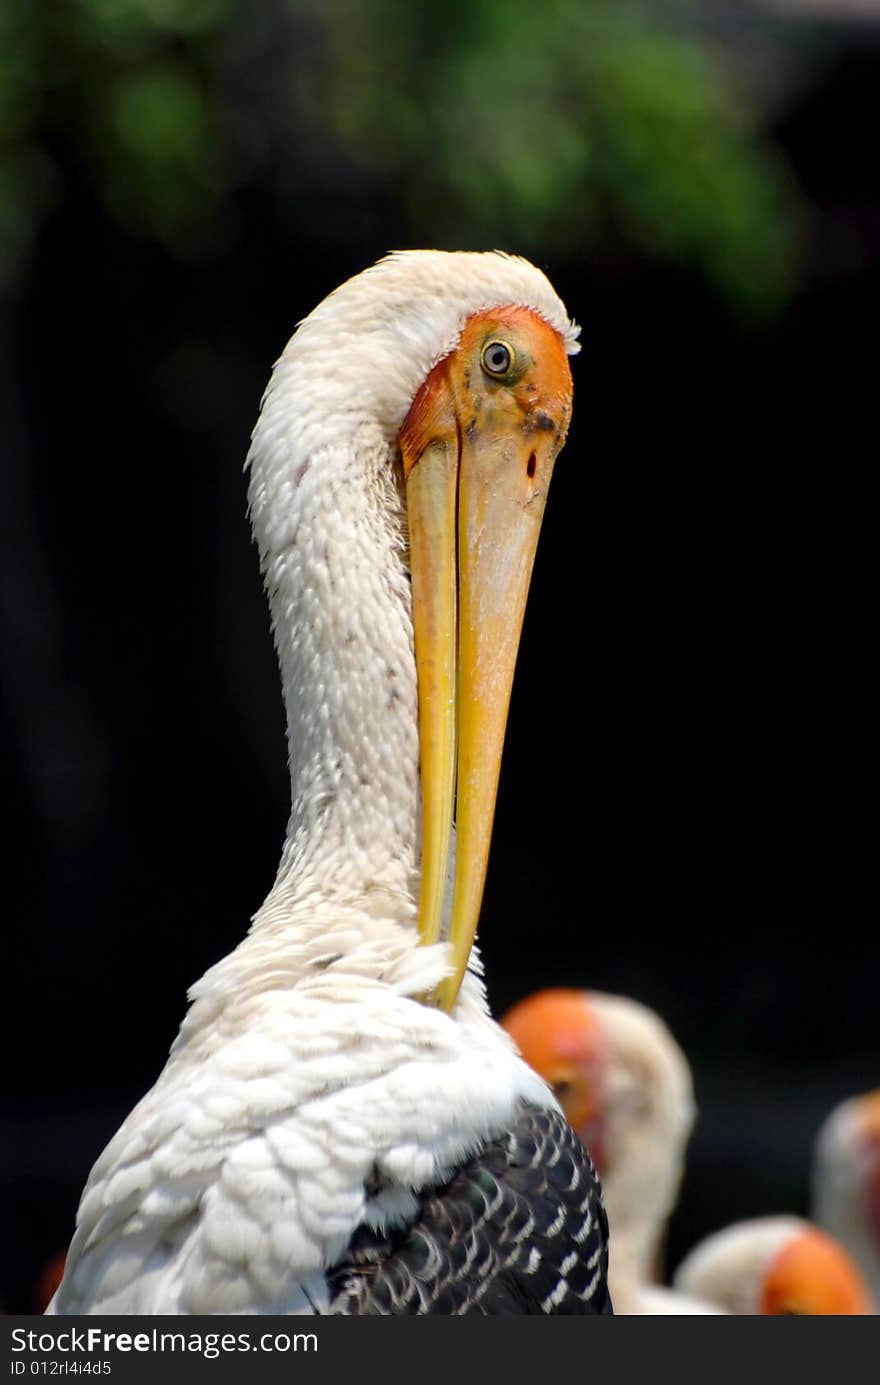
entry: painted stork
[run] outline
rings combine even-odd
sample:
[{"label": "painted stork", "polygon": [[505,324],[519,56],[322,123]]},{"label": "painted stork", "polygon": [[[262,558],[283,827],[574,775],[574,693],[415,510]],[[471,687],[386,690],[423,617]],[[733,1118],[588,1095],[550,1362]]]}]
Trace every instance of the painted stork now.
[{"label": "painted stork", "polygon": [[683,1174],[685,1151],[695,1118],[692,1077],[686,1057],[659,1015],[633,998],[558,987],[534,993],[515,1004],[500,1021],[531,1066],[550,1084],[571,1124],[592,1154],[601,1177],[611,1234],[609,1281],[616,1314],[628,1315],[661,1314],[686,1315],[719,1311],[654,1283],[666,1224],[675,1204]]},{"label": "painted stork", "polygon": [[458,1314],[607,1313],[606,1223],[592,1164],[551,1095],[489,1015],[473,940],[481,900],[511,681],[533,558],[552,466],[567,432],[577,331],[544,274],[523,260],[502,253],[396,253],[339,287],[302,322],[275,367],[249,450],[249,503],[271,609],[287,716],[292,809],[275,884],[242,943],[191,987],[190,1006],[163,1072],[98,1159],[84,1190],[64,1279],[48,1311],[66,1314]]},{"label": "painted stork", "polygon": [[840,1102],[823,1122],[815,1143],[812,1179],[812,1218],[842,1243],[860,1266],[868,1281],[876,1302],[880,1305],[880,1088]]},{"label": "painted stork", "polygon": [[874,1312],[870,1292],[853,1260],[835,1239],[796,1216],[771,1216],[737,1223],[706,1238],[685,1257],[674,1275],[674,1285],[683,1292],[706,1299],[737,1315],[865,1315]]}]

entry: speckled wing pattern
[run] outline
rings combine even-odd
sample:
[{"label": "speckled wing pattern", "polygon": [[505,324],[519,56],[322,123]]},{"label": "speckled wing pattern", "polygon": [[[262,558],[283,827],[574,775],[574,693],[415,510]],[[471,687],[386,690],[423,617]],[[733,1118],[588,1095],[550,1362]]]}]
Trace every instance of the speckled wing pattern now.
[{"label": "speckled wing pattern", "polygon": [[352,1240],[347,1260],[329,1275],[330,1313],[349,1315],[448,1315],[595,1314],[612,1312],[607,1282],[608,1228],[597,1177],[588,1153],[560,1113],[522,1104],[512,1130],[490,1143],[463,1165],[445,1185],[423,1193],[418,1216],[409,1226],[382,1236],[363,1226]]}]

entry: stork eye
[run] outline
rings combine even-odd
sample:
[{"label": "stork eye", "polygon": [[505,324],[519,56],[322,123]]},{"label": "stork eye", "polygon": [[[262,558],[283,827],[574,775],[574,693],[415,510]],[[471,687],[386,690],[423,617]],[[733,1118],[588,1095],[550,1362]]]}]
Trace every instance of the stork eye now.
[{"label": "stork eye", "polygon": [[498,340],[493,340],[486,344],[483,349],[481,359],[483,368],[491,377],[498,378],[508,375],[515,359],[515,354],[512,348],[505,342]]}]

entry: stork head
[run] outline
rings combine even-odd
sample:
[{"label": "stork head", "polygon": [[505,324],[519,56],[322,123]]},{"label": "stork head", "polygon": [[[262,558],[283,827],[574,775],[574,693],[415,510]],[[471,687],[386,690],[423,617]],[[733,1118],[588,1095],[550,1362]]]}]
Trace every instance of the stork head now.
[{"label": "stork head", "polygon": [[515,1005],[501,1020],[525,1058],[551,1085],[566,1116],[592,1154],[601,1177],[608,1217],[620,1251],[627,1240],[646,1273],[677,1195],[683,1168],[684,1153],[695,1115],[690,1072],[687,1061],[666,1026],[653,1011],[631,999],[598,993],[559,989],[539,992]]},{"label": "stork head", "polygon": [[858,1110],[859,1137],[866,1173],[867,1194],[866,1201],[868,1220],[880,1254],[880,1088],[862,1097]]},{"label": "stork head", "polygon": [[608,1040],[599,1017],[586,992],[559,988],[538,992],[517,1003],[502,1018],[501,1023],[514,1040],[524,1059],[551,1087],[568,1121],[588,1149],[599,1173],[604,1177],[606,1166],[607,1087],[610,1075],[611,1057]]},{"label": "stork head", "polygon": [[821,1225],[842,1238],[847,1244],[859,1245],[873,1266],[880,1269],[880,1088],[849,1099],[839,1104],[826,1119],[817,1137],[813,1173],[813,1201],[814,1215]]},{"label": "stork head", "polygon": [[841,1245],[827,1234],[796,1216],[758,1218],[732,1225],[702,1241],[685,1259],[675,1273],[675,1288],[743,1315],[867,1315],[873,1312],[870,1292],[857,1266]]}]

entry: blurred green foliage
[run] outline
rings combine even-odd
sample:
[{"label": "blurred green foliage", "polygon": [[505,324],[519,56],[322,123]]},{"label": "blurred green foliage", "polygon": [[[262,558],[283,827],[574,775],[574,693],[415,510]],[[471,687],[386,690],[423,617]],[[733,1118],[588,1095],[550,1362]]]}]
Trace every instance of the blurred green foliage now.
[{"label": "blurred green foliage", "polygon": [[135,236],[158,241],[176,256],[224,253],[239,234],[239,193],[257,185],[289,199],[296,184],[298,216],[309,217],[309,201],[353,180],[401,210],[400,244],[510,248],[536,256],[589,254],[609,234],[674,262],[699,266],[737,312],[749,316],[771,316],[797,284],[803,205],[781,153],[764,137],[714,47],[699,31],[672,24],[680,7],[596,0],[455,0],[428,7],[405,0],[262,0],[69,0],[60,6],[0,0],[0,279],[13,286],[27,271],[28,256],[42,223],[74,182]]}]

